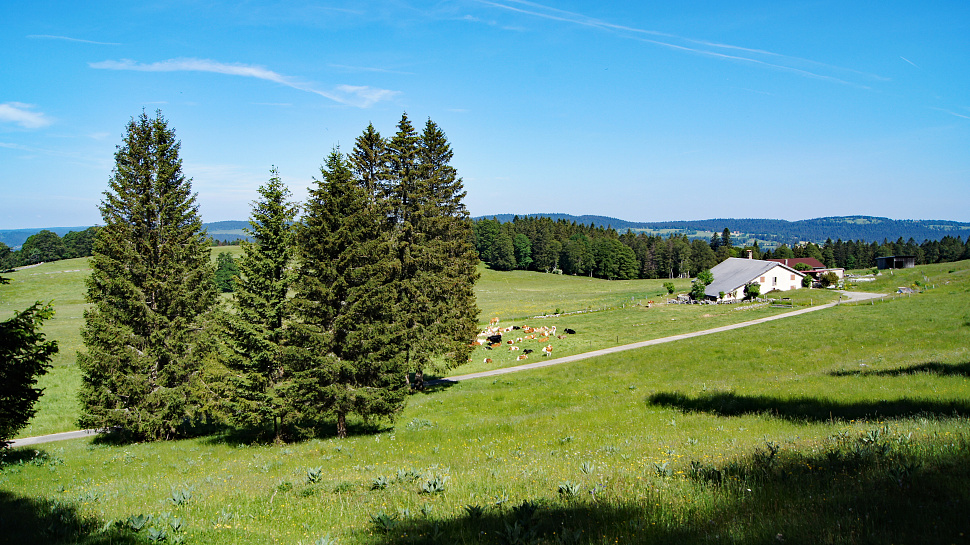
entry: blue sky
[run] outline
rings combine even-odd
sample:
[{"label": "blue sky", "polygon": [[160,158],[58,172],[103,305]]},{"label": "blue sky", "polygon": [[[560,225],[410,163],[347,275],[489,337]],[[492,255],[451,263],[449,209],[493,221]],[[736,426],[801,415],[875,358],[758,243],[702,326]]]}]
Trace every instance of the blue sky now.
[{"label": "blue sky", "polygon": [[388,137],[404,111],[419,127],[430,117],[449,135],[471,214],[549,212],[607,215],[635,221],[745,217],[794,219],[859,214],[905,219],[970,220],[970,2],[944,2],[528,2],[520,0],[466,0],[431,2],[3,2],[0,18],[0,229],[98,224],[100,202],[126,122],[143,110],[160,109],[180,138],[185,173],[192,178],[204,221],[245,219],[273,164],[300,200],[335,144],[347,151],[369,122]]}]

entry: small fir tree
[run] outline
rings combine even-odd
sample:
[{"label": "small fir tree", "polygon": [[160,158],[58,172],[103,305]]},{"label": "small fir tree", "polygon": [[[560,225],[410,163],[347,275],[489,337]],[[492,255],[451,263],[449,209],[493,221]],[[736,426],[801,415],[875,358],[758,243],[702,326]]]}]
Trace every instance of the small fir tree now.
[{"label": "small fir tree", "polygon": [[202,401],[201,370],[208,346],[206,317],[215,300],[212,265],[190,180],[183,175],[178,141],[159,111],[153,119],[143,113],[128,123],[123,141],[115,155],[115,166],[100,208],[104,225],[96,235],[86,296],[91,308],[85,312],[81,334],[86,350],[77,356],[82,375],[80,426],[94,428],[120,427],[133,437],[148,439],[174,438],[186,431],[185,424],[195,420]]},{"label": "small fir tree", "polygon": [[218,290],[223,293],[230,293],[234,291],[236,279],[240,275],[240,270],[231,253],[227,251],[222,251],[217,256],[217,261],[216,270],[214,276],[214,281]]},{"label": "small fir tree", "polygon": [[225,409],[231,421],[240,426],[256,427],[272,421],[274,437],[279,442],[285,437],[284,428],[288,424],[289,404],[283,393],[291,376],[284,364],[285,327],[290,311],[287,295],[292,279],[289,269],[293,256],[293,223],[299,207],[289,200],[292,195],[273,167],[269,182],[259,188],[260,199],[253,203],[247,234],[252,238],[251,242],[243,242],[243,253],[240,261],[232,312],[224,315],[223,323],[227,333],[226,340],[230,353],[224,362],[230,372],[224,381]]}]

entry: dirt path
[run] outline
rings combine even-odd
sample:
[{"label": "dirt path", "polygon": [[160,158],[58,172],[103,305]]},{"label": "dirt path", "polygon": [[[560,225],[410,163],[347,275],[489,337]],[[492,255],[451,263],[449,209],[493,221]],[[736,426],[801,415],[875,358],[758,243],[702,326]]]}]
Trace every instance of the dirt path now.
[{"label": "dirt path", "polygon": [[[839,301],[758,319],[695,332],[676,335],[634,343],[548,360],[517,366],[426,381],[427,386],[456,383],[462,381],[495,376],[573,362],[595,357],[712,334],[743,328],[772,321],[796,316],[837,306]],[[17,447],[91,436],[97,434],[98,430],[81,430],[12,440],[11,447]],[[841,291],[848,301],[860,301],[883,297],[886,294]]]}]

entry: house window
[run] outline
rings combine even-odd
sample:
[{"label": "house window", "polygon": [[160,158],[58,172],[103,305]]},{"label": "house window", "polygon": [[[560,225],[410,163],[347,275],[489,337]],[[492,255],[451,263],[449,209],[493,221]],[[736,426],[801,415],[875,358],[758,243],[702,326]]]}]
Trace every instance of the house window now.
[{"label": "house window", "polygon": [[795,281],[796,279],[796,275],[791,275],[791,281]]},{"label": "house window", "polygon": [[773,281],[772,286],[777,286],[778,282],[778,281],[777,277],[773,277]]},{"label": "house window", "polygon": [[760,279],[760,283],[764,284],[765,282],[766,281],[764,276],[763,275]]}]

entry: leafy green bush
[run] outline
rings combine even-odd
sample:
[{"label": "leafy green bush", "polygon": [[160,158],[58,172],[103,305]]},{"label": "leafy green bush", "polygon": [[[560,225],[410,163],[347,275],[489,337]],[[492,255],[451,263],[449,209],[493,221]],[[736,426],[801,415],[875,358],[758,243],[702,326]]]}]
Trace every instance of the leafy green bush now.
[{"label": "leafy green bush", "polygon": [[757,298],[760,294],[760,284],[754,282],[745,286],[745,296],[750,299]]}]

